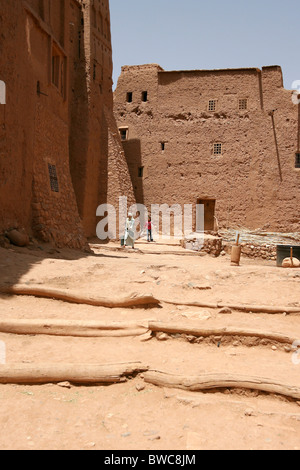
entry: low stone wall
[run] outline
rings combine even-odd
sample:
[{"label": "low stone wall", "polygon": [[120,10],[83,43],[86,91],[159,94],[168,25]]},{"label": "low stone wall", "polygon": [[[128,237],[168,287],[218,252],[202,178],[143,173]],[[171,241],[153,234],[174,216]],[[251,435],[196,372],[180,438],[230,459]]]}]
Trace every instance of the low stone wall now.
[{"label": "low stone wall", "polygon": [[[210,254],[217,257],[224,252],[231,256],[231,250],[234,243],[229,242],[225,242],[221,237],[205,235],[204,240],[204,246],[201,238],[194,236],[188,237],[181,241],[182,247],[188,250],[203,252]],[[248,243],[242,243],[242,255],[252,259],[261,259],[273,261],[276,261],[277,257],[277,249],[276,245]]]},{"label": "low stone wall", "polygon": [[[277,247],[274,245],[270,245],[252,244],[242,243],[242,255],[246,256],[252,259],[258,258],[268,260],[276,261],[277,257]],[[231,254],[231,250],[232,244],[226,242],[223,247],[223,248],[226,253]]]}]

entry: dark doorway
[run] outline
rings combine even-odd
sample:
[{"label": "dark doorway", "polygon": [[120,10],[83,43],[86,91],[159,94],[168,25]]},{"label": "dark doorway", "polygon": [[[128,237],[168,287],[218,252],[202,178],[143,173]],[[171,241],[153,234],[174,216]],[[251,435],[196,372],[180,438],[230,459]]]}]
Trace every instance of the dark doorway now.
[{"label": "dark doorway", "polygon": [[[216,200],[211,198],[207,198],[205,199],[199,199],[197,200],[197,204],[201,206],[202,204],[204,207],[204,231],[214,231],[215,227],[215,212]],[[200,221],[200,217],[198,217],[198,221],[196,230],[201,232],[201,228],[199,225]],[[201,208],[198,208],[198,211],[201,211]]]}]

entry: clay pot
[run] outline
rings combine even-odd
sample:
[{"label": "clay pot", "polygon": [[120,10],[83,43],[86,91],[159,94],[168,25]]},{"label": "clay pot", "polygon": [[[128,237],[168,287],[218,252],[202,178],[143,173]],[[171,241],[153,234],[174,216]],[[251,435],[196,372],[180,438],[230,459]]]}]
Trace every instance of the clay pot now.
[{"label": "clay pot", "polygon": [[300,261],[296,258],[285,258],[282,263],[282,267],[287,268],[299,268],[300,266]]},{"label": "clay pot", "polygon": [[29,236],[24,233],[22,233],[17,230],[12,230],[6,234],[7,237],[13,245],[15,245],[21,247],[27,246],[29,243]]}]

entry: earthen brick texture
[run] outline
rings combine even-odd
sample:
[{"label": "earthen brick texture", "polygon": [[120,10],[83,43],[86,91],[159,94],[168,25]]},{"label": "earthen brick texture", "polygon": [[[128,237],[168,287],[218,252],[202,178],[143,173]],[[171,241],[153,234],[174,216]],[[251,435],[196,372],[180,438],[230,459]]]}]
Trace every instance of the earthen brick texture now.
[{"label": "earthen brick texture", "polygon": [[[117,198],[126,192],[130,200],[135,201],[128,169],[113,114],[112,73],[112,57],[109,6],[108,0],[0,0],[0,76],[1,86],[0,117],[0,229],[2,233],[12,228],[25,228],[28,233],[61,246],[83,248],[86,244],[86,238],[95,236],[97,223],[96,212],[98,205]],[[5,103],[3,99],[3,83],[5,87]]]},{"label": "earthen brick texture", "polygon": [[296,155],[299,151],[299,105],[292,102],[292,91],[284,90],[281,67],[277,66],[244,69],[177,71],[165,71],[158,65],[150,64],[137,66],[124,66],[114,95],[115,115],[120,131],[137,201],[144,203],[150,208],[151,204],[195,204],[199,202],[207,205],[205,224],[207,230],[225,227],[245,226],[252,229],[261,228],[272,231],[299,231],[300,171],[295,164]]}]

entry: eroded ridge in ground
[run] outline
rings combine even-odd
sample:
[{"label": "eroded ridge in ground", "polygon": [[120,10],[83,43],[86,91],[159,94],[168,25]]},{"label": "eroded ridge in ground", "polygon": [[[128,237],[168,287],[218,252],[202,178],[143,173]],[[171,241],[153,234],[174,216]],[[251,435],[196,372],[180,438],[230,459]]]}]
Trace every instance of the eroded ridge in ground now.
[{"label": "eroded ridge in ground", "polygon": [[[0,448],[5,449],[163,449],[295,449],[299,447],[300,413],[298,402],[298,392],[300,388],[298,355],[292,344],[300,338],[299,308],[299,271],[278,269],[273,262],[243,259],[240,268],[230,266],[230,257],[192,256],[179,246],[139,243],[136,251],[120,250],[117,244],[92,245],[92,253],[83,255],[67,250],[49,253],[49,249],[43,245],[36,249],[0,249],[0,288],[25,286],[23,295],[0,294],[0,343],[5,345],[6,367],[10,372],[31,371],[32,377],[41,376],[50,363],[47,373],[59,370],[63,375],[45,377],[45,384],[33,385],[10,383],[0,385],[0,422],[5,432],[1,435]],[[114,303],[110,306],[98,306],[26,295],[33,288],[63,292],[68,296],[78,296],[88,299],[111,299]],[[112,385],[72,383],[72,373],[89,377],[100,363],[108,374],[114,364]],[[144,297],[160,300],[156,305],[118,306],[119,299]],[[243,311],[229,306],[258,306],[256,311]],[[271,308],[268,314],[261,306]],[[64,383],[53,383],[65,379]]]}]

